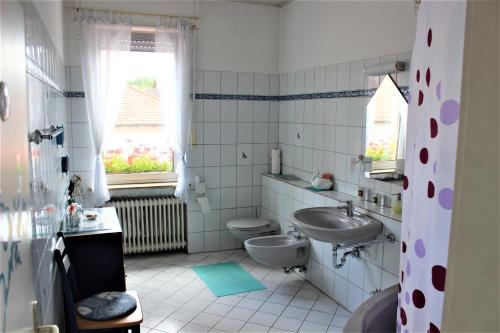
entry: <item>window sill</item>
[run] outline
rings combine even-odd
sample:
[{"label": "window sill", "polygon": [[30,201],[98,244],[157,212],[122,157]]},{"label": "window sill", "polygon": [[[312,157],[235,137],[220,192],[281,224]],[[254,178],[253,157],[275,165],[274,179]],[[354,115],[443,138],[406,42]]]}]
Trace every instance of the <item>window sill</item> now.
[{"label": "window sill", "polygon": [[175,188],[177,184],[177,182],[156,182],[154,183],[140,183],[122,184],[118,184],[108,185],[108,190],[132,189],[154,188]]}]

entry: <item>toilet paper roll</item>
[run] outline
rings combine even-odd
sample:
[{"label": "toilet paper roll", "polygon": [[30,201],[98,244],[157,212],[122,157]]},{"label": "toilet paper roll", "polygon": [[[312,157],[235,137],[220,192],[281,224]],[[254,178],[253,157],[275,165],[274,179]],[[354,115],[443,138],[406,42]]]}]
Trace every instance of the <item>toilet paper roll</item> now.
[{"label": "toilet paper roll", "polygon": [[271,173],[274,174],[280,174],[280,163],[281,165],[280,150],[278,149],[273,149],[271,152]]},{"label": "toilet paper roll", "polygon": [[198,194],[205,194],[206,192],[206,187],[205,183],[201,183],[197,182],[195,185],[195,192]]},{"label": "toilet paper roll", "polygon": [[201,210],[202,214],[206,214],[210,212],[210,206],[207,198],[205,197],[201,197],[197,199],[198,204],[199,203]]}]

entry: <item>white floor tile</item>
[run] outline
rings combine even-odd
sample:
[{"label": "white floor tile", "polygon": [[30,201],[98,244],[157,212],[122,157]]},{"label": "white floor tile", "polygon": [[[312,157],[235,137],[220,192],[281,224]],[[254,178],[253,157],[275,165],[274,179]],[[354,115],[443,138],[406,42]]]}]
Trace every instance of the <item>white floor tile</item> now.
[{"label": "white floor tile", "polygon": [[[256,263],[242,250],[229,250],[209,253],[200,253],[192,255],[180,254],[166,254],[126,258],[127,283],[139,292],[144,313],[144,322],[141,326],[143,331],[148,333],[197,332],[235,332],[239,330],[243,332],[340,332],[351,313],[297,274],[284,274],[281,269],[273,269]],[[221,262],[236,261],[268,287],[267,289],[221,297],[215,296],[206,285],[190,268],[195,265]]]},{"label": "white floor tile", "polygon": [[310,311],[306,319],[306,321],[323,325],[329,326],[334,316],[333,314],[322,312],[311,310],[313,311]]},{"label": "white floor tile", "polygon": [[241,328],[242,328],[245,323],[245,321],[229,318],[228,319],[227,317],[222,319],[216,324],[215,329],[217,329],[228,332],[236,332]]},{"label": "white floor tile", "polygon": [[180,309],[171,314],[170,317],[171,318],[178,320],[189,322],[190,321],[199,314],[199,311],[186,308],[180,308]]},{"label": "white floor tile", "polygon": [[193,299],[184,305],[184,307],[190,309],[195,310],[202,311],[212,304],[212,302],[196,298]]},{"label": "white floor tile", "polygon": [[203,312],[202,312],[191,321],[193,323],[203,326],[207,327],[211,327],[215,326],[217,322],[221,320],[224,317],[216,315]]},{"label": "white floor tile", "polygon": [[238,303],[238,307],[246,308],[252,310],[256,310],[260,308],[264,302],[263,301],[245,298]]},{"label": "white floor tile", "polygon": [[212,304],[204,310],[205,312],[221,316],[225,316],[232,308],[231,306],[223,304],[214,303]]},{"label": "white floor tile", "polygon": [[175,333],[180,331],[187,323],[187,322],[176,320],[171,318],[167,318],[156,326],[155,325],[154,329],[170,333]]},{"label": "white floor tile", "polygon": [[351,314],[348,310],[340,306],[339,306],[335,314],[336,315],[349,317]]},{"label": "white floor tile", "polygon": [[275,303],[286,305],[287,305],[292,301],[293,297],[293,296],[288,295],[272,294],[268,300],[269,301]]},{"label": "white floor tile", "polygon": [[310,333],[316,333],[327,332],[328,328],[328,326],[315,323],[313,323],[305,321],[302,325],[299,330],[299,332]]},{"label": "white floor tile", "polygon": [[218,297],[216,301],[215,302],[219,304],[225,304],[227,305],[234,306],[239,303],[242,299],[242,298],[237,296],[231,295],[228,296]]},{"label": "white floor tile", "polygon": [[333,314],[337,311],[338,305],[335,301],[331,300],[318,299],[314,305],[312,309],[313,310],[325,312]]},{"label": "white floor tile", "polygon": [[275,303],[271,303],[273,302],[266,301],[259,309],[259,311],[276,315],[281,315],[281,314],[286,307],[286,305]]},{"label": "white floor tile", "polygon": [[180,332],[183,333],[205,333],[210,331],[211,329],[211,328],[198,325],[192,323],[188,323],[184,328],[182,328]]},{"label": "white floor tile", "polygon": [[271,292],[263,290],[261,290],[257,291],[249,292],[246,296],[246,298],[254,299],[264,301],[268,299],[272,294]]},{"label": "white floor tile", "polygon": [[293,332],[297,332],[299,328],[302,324],[301,320],[285,317],[279,317],[277,321],[275,322],[274,327],[276,327],[283,330]]},{"label": "white floor tile", "polygon": [[291,302],[290,305],[292,306],[301,307],[299,308],[311,309],[313,306],[315,302],[315,300],[308,299],[299,297],[295,297]]},{"label": "white floor tile", "polygon": [[247,323],[241,328],[240,332],[257,333],[261,333],[268,332],[270,328],[270,327],[253,323]]},{"label": "white floor tile", "polygon": [[301,308],[290,306],[288,306],[283,313],[282,316],[286,316],[286,317],[298,319],[303,320],[306,318],[309,312],[309,310]]},{"label": "white floor tile", "polygon": [[341,333],[343,332],[343,328],[334,326],[329,326],[328,331],[327,329],[327,333]]},{"label": "white floor tile", "polygon": [[263,312],[256,312],[248,321],[253,323],[260,324],[271,327],[275,323],[279,316]]},{"label": "white floor tile", "polygon": [[256,312],[253,310],[247,309],[239,307],[235,307],[225,316],[227,317],[241,320],[246,321],[252,317],[252,315]]},{"label": "white floor tile", "polygon": [[143,312],[143,321],[141,325],[142,326],[144,326],[148,328],[153,328],[162,321],[165,317],[153,313]]},{"label": "white floor tile", "polygon": [[331,323],[331,325],[338,327],[344,327],[346,323],[349,318],[350,317],[345,316],[335,315]]}]

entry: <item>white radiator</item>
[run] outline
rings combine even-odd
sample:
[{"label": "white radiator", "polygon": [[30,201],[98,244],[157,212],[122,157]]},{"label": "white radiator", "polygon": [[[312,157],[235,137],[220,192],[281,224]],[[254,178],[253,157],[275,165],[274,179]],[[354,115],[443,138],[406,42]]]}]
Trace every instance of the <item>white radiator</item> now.
[{"label": "white radiator", "polygon": [[127,198],[119,199],[112,199],[109,204],[115,207],[123,230],[124,254],[154,252],[161,251],[182,249],[186,248],[186,230],[185,223],[186,219],[184,205],[183,201],[173,197],[158,197],[131,199]]}]

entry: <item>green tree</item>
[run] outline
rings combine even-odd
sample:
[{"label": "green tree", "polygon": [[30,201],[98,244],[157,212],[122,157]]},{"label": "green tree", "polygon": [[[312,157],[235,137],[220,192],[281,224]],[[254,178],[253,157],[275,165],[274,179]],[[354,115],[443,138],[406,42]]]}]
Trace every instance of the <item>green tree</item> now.
[{"label": "green tree", "polygon": [[129,80],[127,83],[131,86],[135,87],[140,90],[152,89],[156,88],[156,79],[152,77],[144,76],[140,77],[138,77],[133,80]]}]

